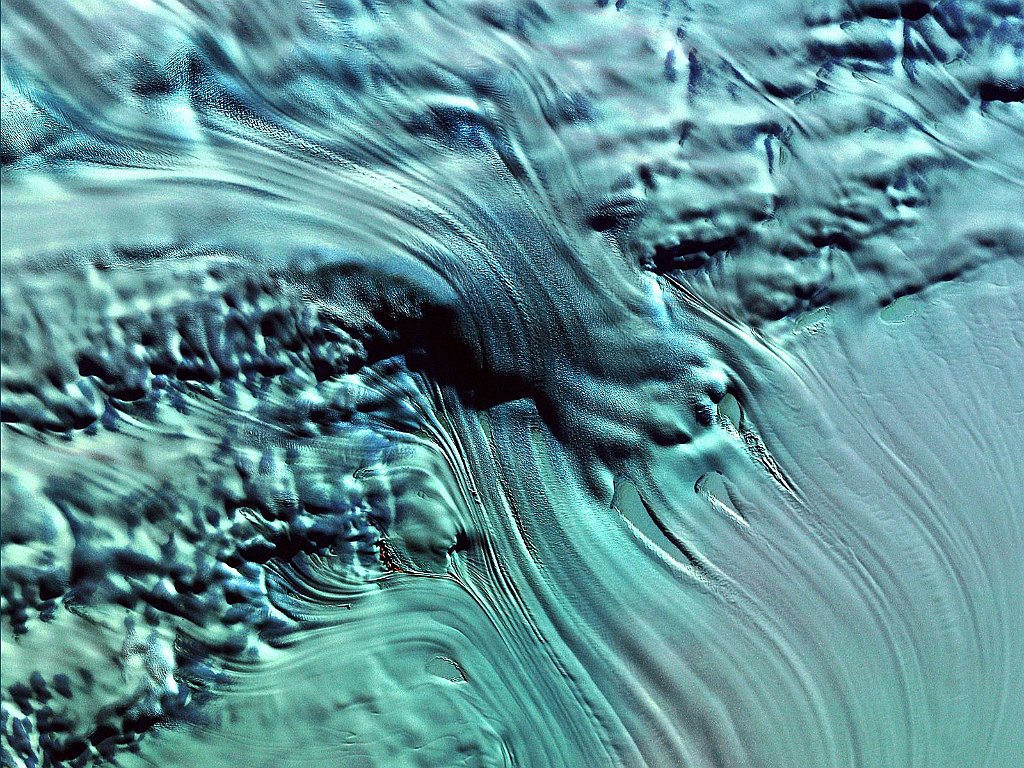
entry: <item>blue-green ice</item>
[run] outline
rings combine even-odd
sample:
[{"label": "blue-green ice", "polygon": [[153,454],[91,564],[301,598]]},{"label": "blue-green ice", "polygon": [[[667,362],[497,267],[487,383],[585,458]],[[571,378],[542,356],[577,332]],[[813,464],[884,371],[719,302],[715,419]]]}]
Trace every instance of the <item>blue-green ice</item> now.
[{"label": "blue-green ice", "polygon": [[5,0],[2,7],[2,651],[0,767],[17,768],[1020,768],[1024,763],[1024,15],[1021,0],[472,1],[412,0]]}]

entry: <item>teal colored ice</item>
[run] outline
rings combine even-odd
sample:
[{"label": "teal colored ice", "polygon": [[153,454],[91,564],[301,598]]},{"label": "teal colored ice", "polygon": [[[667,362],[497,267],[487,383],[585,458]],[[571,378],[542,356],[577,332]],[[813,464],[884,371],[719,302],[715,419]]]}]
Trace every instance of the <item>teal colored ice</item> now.
[{"label": "teal colored ice", "polygon": [[2,5],[2,525],[0,764],[3,768],[456,768],[1020,768],[1024,763],[1024,13],[1021,1],[665,2],[10,0]]}]

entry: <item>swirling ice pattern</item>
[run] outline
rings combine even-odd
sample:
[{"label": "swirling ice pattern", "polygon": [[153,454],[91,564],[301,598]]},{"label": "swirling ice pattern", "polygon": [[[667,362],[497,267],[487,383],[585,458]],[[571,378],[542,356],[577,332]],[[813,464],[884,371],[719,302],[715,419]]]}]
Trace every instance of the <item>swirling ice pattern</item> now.
[{"label": "swirling ice pattern", "polygon": [[1020,0],[761,2],[215,2],[211,0],[10,0],[3,5],[3,274],[2,765],[7,766],[626,766],[1011,768],[1024,764],[1024,355],[1024,24]]}]

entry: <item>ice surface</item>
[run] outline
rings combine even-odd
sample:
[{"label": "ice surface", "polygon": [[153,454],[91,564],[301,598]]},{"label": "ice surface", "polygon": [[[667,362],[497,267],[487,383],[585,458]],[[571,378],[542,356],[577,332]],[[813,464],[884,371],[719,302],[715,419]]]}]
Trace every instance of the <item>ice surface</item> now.
[{"label": "ice surface", "polygon": [[370,767],[1016,768],[1024,763],[1024,17],[1020,0],[685,2],[290,2],[166,0],[10,0],[2,5],[2,766]]}]

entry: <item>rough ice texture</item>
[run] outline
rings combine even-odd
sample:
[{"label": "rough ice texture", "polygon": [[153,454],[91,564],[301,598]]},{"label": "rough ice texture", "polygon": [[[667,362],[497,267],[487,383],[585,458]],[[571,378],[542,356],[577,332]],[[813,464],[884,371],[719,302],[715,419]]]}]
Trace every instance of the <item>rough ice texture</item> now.
[{"label": "rough ice texture", "polygon": [[1024,226],[1024,23],[1019,0],[911,2],[291,2],[6,0],[2,12],[2,766],[492,767],[1013,768],[1024,764]]}]

